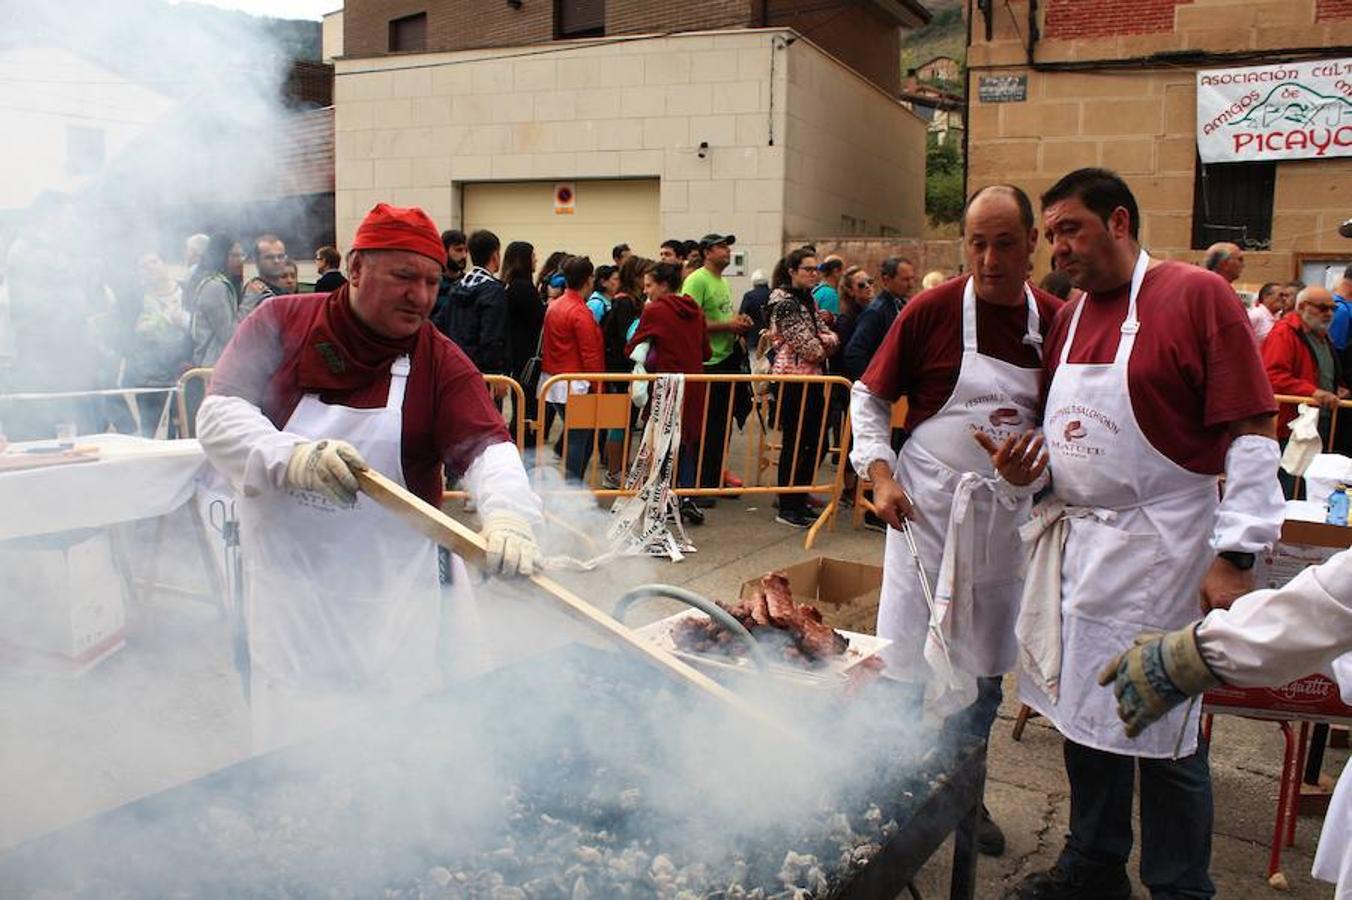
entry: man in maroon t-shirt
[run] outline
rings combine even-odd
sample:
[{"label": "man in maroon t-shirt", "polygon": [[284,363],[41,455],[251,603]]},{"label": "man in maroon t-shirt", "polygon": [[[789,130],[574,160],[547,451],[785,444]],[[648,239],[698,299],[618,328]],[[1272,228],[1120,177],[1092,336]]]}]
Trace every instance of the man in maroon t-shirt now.
[{"label": "man in maroon t-shirt", "polygon": [[[437,546],[360,491],[359,473],[375,469],[434,505],[440,505],[444,466],[463,481],[480,510],[488,565],[503,574],[530,575],[539,560],[532,529],[541,516],[521,460],[475,366],[428,321],[446,257],[438,234],[425,212],[378,204],[363,221],[352,242],[349,282],[325,297],[298,295],[271,299],[240,326],[219,361],[198,419],[200,441],[212,466],[236,488],[247,579],[248,680],[255,748],[263,750],[304,736],[366,706],[407,699],[437,688],[444,660],[439,635],[464,619],[441,612],[472,601],[467,578],[456,578],[444,593],[439,570],[465,569],[462,561],[441,559]],[[463,651],[465,644],[452,638],[448,656]]]},{"label": "man in maroon t-shirt", "polygon": [[[1154,897],[1213,897],[1209,873],[1212,803],[1206,745],[1198,743],[1198,708],[1179,706],[1155,727],[1129,739],[1121,725],[1114,693],[1096,684],[1100,671],[1142,632],[1178,630],[1207,609],[1223,608],[1251,588],[1253,559],[1277,539],[1283,514],[1274,426],[1275,404],[1243,310],[1222,277],[1190,265],[1153,260],[1139,247],[1139,211],[1129,188],[1114,172],[1084,168],[1062,178],[1042,198],[1044,224],[1056,264],[1085,295],[1059,312],[1043,354],[1042,427],[1048,454],[1023,453],[1027,437],[992,450],[1005,479],[1024,484],[1049,464],[1052,495],[1034,510],[1032,555],[1020,612],[1021,697],[1061,730],[1071,791],[1069,836],[1055,867],[1027,877],[1009,896],[1020,898],[1128,898],[1132,893],[1125,867],[1131,848],[1133,784],[1140,766],[1141,878]],[[1137,673],[1141,696],[1152,695],[1147,673]],[[1218,501],[1218,477],[1226,475],[1224,499]]]},{"label": "man in maroon t-shirt", "polygon": [[[1012,486],[998,482],[989,457],[971,436],[984,433],[998,440],[1018,435],[1036,420],[1042,340],[1060,305],[1056,299],[1026,284],[1037,233],[1031,202],[1020,188],[999,185],[977,190],[963,211],[963,245],[970,277],[954,279],[915,296],[899,314],[851,396],[854,437],[851,463],[873,486],[873,502],[888,529],[877,634],[893,641],[886,658],[890,676],[927,683],[928,707],[950,718],[948,728],[987,739],[1001,698],[1001,678],[1017,661],[1013,628],[1022,582],[1018,572],[1023,553],[1016,526],[1027,517],[1033,488],[1017,496]],[[915,541],[924,574],[949,612],[940,624],[947,647],[935,661],[925,649],[932,616],[903,527]],[[891,448],[891,407],[906,397],[908,441],[897,455]],[[984,808],[977,846],[991,856],[1003,852],[1004,837]]]}]

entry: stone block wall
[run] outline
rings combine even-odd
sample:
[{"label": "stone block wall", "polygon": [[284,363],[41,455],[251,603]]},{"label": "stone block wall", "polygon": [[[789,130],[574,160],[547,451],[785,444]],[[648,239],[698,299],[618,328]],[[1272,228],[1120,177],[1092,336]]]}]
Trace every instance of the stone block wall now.
[{"label": "stone block wall", "polygon": [[[969,188],[1009,180],[1035,197],[1066,172],[1082,166],[1101,165],[1117,170],[1130,183],[1142,209],[1142,239],[1156,255],[1196,261],[1202,253],[1191,249],[1196,113],[1195,69],[1174,67],[1103,71],[1035,71],[1026,65],[1027,0],[1011,0],[1011,11],[996,17],[994,40],[987,44],[979,21],[968,56],[974,83],[981,74],[1027,74],[1029,91],[1025,102],[991,104],[972,99],[969,121]],[[1111,11],[1128,5],[1108,0],[1052,0],[1044,10],[1045,36],[1034,49],[1039,63],[1136,58],[1160,51],[1195,49],[1223,51],[1345,45],[1352,41],[1352,3],[1347,0],[1149,0],[1132,6],[1142,18],[1129,27],[1112,18]],[[1297,253],[1349,254],[1348,243],[1336,235],[1336,225],[1352,214],[1352,159],[1278,162],[1271,251],[1246,253],[1245,283],[1291,279],[1296,273]],[[1168,28],[1144,34],[1139,22],[1161,22],[1168,6]],[[1046,246],[1039,246],[1037,275],[1047,271]],[[1096,21],[1103,27],[1092,33],[1074,22]]]}]

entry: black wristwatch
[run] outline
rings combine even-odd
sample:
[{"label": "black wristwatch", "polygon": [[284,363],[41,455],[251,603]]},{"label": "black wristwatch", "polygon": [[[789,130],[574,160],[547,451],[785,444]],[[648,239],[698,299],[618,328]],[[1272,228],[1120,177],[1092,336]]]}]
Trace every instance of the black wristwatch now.
[{"label": "black wristwatch", "polygon": [[1221,551],[1217,557],[1224,559],[1236,568],[1242,571],[1249,571],[1254,567],[1256,560],[1256,554],[1248,552],[1236,551]]}]

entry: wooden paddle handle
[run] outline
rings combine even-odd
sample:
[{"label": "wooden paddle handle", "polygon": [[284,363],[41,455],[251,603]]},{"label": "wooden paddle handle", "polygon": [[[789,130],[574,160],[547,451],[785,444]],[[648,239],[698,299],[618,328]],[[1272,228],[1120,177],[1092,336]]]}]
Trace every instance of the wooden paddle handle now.
[{"label": "wooden paddle handle", "polygon": [[[640,637],[630,629],[585,601],[551,578],[536,573],[528,581],[553,600],[569,617],[648,664],[750,717],[779,731],[789,733],[783,724],[664,649]],[[356,474],[362,489],[374,500],[431,540],[455,552],[480,568],[484,566],[487,546],[477,533],[374,470],[368,469]]]},{"label": "wooden paddle handle", "polygon": [[363,491],[379,504],[434,542],[451,550],[482,569],[486,553],[486,543],[476,532],[427,503],[397,483],[371,468],[357,473],[357,479]]}]

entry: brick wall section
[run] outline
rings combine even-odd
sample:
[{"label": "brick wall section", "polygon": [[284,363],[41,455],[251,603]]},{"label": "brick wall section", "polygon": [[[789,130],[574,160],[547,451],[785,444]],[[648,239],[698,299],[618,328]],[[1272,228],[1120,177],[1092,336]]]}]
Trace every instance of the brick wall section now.
[{"label": "brick wall section", "polygon": [[[554,40],[554,0],[524,0],[519,11],[498,0],[348,0],[344,12],[344,54],[349,57],[386,55],[389,20],[421,12],[427,13],[427,51],[440,51],[528,45]],[[769,25],[792,27],[891,94],[900,89],[899,29],[869,6],[846,0],[828,6],[820,0],[768,0]],[[606,0],[606,36],[750,27],[761,24],[762,0],[701,0],[679,3],[668,0]]]},{"label": "brick wall section", "polygon": [[901,87],[900,54],[900,31],[894,22],[873,11],[870,5],[843,4],[834,8],[809,0],[769,0],[769,25],[791,27],[889,93],[895,95]]},{"label": "brick wall section", "polygon": [[916,271],[916,291],[919,292],[919,281],[928,271],[939,270],[950,276],[956,274],[963,263],[962,241],[947,239],[916,239],[825,237],[811,236],[800,239],[795,237],[784,242],[785,255],[806,243],[816,247],[820,256],[839,255],[848,266],[857,265],[876,275],[880,270],[881,263],[886,257],[899,256],[911,262]]},{"label": "brick wall section", "polygon": [[384,55],[388,49],[388,24],[391,20],[422,12],[427,13],[427,50],[451,50],[518,45],[551,41],[554,35],[554,9],[552,0],[526,0],[520,10],[513,9],[504,2],[485,2],[481,0],[350,0],[344,6],[344,54],[349,57]]},{"label": "brick wall section", "polygon": [[[1050,0],[1046,8],[1045,34],[1048,39],[1085,39],[1121,35],[1166,32],[1174,28],[1174,8],[1180,5],[1191,3],[1193,0],[1139,0],[1129,3],[1118,0]],[[1016,14],[1022,16],[1021,27],[1026,23],[1026,10],[1017,10]],[[1009,14],[997,4],[997,16]]]},{"label": "brick wall section", "polygon": [[[1138,0],[1134,3],[1122,3],[1118,0],[1051,0],[1046,7],[1046,36],[1053,41],[1067,41],[1071,39],[1102,38],[1106,36],[1126,34],[1150,34],[1174,29],[1174,8],[1193,0]],[[1020,14],[1026,17],[1026,12],[1021,9]]]},{"label": "brick wall section", "polygon": [[[1143,212],[1143,240],[1156,256],[1195,261],[1202,255],[1191,248],[1196,116],[1195,72],[1191,68],[1078,72],[1035,72],[1026,67],[1026,52],[1006,13],[996,19],[994,40],[988,43],[978,27],[967,62],[980,70],[1029,76],[1026,102],[994,104],[973,101],[969,123],[969,188],[1007,180],[1036,196],[1067,171],[1085,165],[1106,165],[1119,171],[1132,186]],[[1252,51],[1346,44],[1347,16],[1352,0],[1193,0],[1172,5],[1173,26],[1162,32],[1045,38],[1037,47],[1039,61],[1141,57],[1164,50]],[[1245,282],[1291,279],[1298,253],[1345,255],[1348,249],[1335,230],[1352,206],[1352,159],[1287,161],[1278,163],[1271,250],[1246,254]],[[1050,25],[1053,12],[1082,5],[1097,11],[1109,5],[1103,0],[1049,0],[1043,5]],[[1040,241],[1036,263],[1038,277],[1047,270],[1046,244]],[[1009,0],[1016,17],[1025,22],[1028,0]],[[1142,0],[1142,13],[1159,0]]]},{"label": "brick wall section", "polygon": [[708,30],[746,27],[752,24],[752,0],[697,0],[693,2],[674,3],[669,0],[606,0],[606,35],[653,33],[675,30]]},{"label": "brick wall section", "polygon": [[[425,11],[428,17],[427,51],[436,51],[517,46],[554,40],[554,0],[523,0],[522,8],[516,11],[500,0],[349,0],[344,9],[344,53],[351,57],[386,54],[389,20]],[[752,0],[719,0],[674,4],[666,0],[606,0],[606,35],[649,33],[677,30],[709,30],[750,25]]]}]

